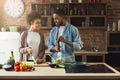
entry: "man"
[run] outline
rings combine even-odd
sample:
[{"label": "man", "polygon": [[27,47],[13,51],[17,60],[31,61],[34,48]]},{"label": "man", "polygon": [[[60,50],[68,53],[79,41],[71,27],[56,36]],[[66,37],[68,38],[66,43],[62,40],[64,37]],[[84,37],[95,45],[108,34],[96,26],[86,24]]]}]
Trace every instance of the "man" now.
[{"label": "man", "polygon": [[81,49],[83,46],[83,42],[81,40],[80,35],[78,29],[74,26],[68,23],[66,18],[65,16],[65,12],[61,9],[56,9],[53,13],[53,18],[56,26],[51,30],[49,38],[48,46],[48,50],[52,52],[52,57],[56,59],[57,58],[61,58],[59,59],[65,60],[63,61],[67,63],[71,62],[75,62],[75,56],[73,52],[73,51],[77,50],[81,50]]}]

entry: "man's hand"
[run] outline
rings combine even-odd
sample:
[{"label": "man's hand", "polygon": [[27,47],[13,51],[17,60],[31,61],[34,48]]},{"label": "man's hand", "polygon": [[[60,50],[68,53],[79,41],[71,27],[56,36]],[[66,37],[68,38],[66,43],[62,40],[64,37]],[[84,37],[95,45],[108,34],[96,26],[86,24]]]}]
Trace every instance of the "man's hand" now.
[{"label": "man's hand", "polygon": [[73,47],[73,43],[69,41],[65,40],[63,36],[61,36],[57,39],[58,45],[60,41],[61,42],[62,42],[72,47]]},{"label": "man's hand", "polygon": [[59,52],[60,52],[60,46],[55,46],[55,50]]},{"label": "man's hand", "polygon": [[60,42],[64,42],[65,44],[66,41],[63,36],[60,36],[57,40],[58,44]]},{"label": "man's hand", "polygon": [[56,46],[51,49],[53,51],[61,52],[60,51],[60,46]]}]

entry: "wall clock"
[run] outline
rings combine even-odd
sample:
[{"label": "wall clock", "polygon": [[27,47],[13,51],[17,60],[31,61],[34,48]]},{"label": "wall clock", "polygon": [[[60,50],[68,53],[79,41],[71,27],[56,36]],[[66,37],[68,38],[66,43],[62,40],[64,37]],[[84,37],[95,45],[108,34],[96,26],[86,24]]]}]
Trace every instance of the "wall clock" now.
[{"label": "wall clock", "polygon": [[19,17],[23,14],[24,10],[24,4],[22,0],[6,0],[4,7],[5,13],[9,16],[14,18],[18,18]]}]

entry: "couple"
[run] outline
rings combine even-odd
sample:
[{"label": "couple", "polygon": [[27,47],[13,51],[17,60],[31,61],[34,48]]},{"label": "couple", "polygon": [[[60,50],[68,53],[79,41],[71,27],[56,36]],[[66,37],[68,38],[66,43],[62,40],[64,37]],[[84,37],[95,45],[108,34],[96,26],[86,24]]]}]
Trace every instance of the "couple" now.
[{"label": "couple", "polygon": [[[50,32],[49,38],[48,41],[48,49],[51,53],[52,51],[52,57],[55,58],[59,58],[64,59],[64,62],[75,62],[75,56],[73,52],[73,51],[77,50],[81,50],[82,46],[83,48],[83,43],[82,43],[78,29],[74,26],[68,23],[66,18],[64,10],[60,9],[56,9],[53,13],[53,19],[56,25]],[[22,32],[21,37],[21,45],[20,49],[21,59],[22,60],[26,58],[28,60],[32,60],[32,57],[30,56],[34,56],[38,64],[43,62],[43,58],[45,53],[45,46],[44,37],[42,33],[40,32],[39,31],[41,27],[41,19],[40,14],[36,13],[37,12],[33,12],[27,15],[27,21],[30,26],[30,28],[26,31]]]}]

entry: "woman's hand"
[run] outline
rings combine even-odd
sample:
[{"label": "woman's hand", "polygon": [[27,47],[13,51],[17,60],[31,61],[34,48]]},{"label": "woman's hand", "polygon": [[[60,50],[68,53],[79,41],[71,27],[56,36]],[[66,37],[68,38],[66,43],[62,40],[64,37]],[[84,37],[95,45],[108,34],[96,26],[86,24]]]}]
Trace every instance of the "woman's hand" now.
[{"label": "woman's hand", "polygon": [[37,58],[36,60],[37,64],[39,64],[43,62],[43,59],[41,59]]},{"label": "woman's hand", "polygon": [[30,47],[27,48],[27,53],[30,54],[32,54],[32,48]]}]

